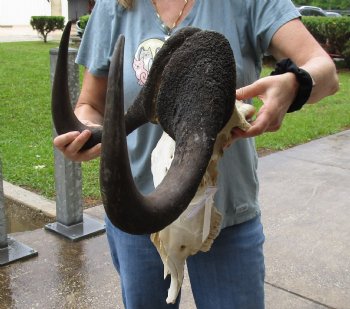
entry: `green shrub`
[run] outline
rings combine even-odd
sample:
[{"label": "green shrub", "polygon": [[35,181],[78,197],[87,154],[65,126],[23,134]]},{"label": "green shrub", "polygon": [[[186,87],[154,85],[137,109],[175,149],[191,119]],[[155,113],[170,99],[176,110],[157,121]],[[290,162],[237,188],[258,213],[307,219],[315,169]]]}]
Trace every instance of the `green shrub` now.
[{"label": "green shrub", "polygon": [[322,31],[321,26],[323,21],[321,20],[325,18],[326,17],[307,17],[303,16],[302,19],[302,21],[309,31],[315,38],[320,44],[325,44],[327,40],[327,38]]},{"label": "green shrub", "polygon": [[47,37],[48,33],[49,33],[56,30],[63,30],[64,26],[64,17],[60,16],[32,16],[30,22],[31,25],[33,29],[37,31],[42,37],[45,43],[47,42]]},{"label": "green shrub", "polygon": [[80,17],[79,20],[79,25],[81,29],[85,29],[85,28],[90,17],[90,15],[84,15]]},{"label": "green shrub", "polygon": [[82,37],[87,24],[89,19],[90,15],[82,15],[78,20],[76,24],[77,28],[77,33],[80,38]]},{"label": "green shrub", "polygon": [[303,17],[302,20],[304,24],[316,39],[329,53],[334,54],[338,54],[345,57],[345,54],[349,48],[350,30],[350,17],[341,17],[337,18],[331,17]]},{"label": "green shrub", "polygon": [[348,41],[345,45],[345,47],[342,53],[342,54],[344,58],[345,64],[348,67],[346,68],[350,68],[350,41]]}]

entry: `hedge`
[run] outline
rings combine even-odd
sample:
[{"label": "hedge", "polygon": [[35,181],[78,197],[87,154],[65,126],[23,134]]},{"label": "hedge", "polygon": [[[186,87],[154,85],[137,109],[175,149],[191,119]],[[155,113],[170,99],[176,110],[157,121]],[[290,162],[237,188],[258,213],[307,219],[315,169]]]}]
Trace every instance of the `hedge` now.
[{"label": "hedge", "polygon": [[89,19],[90,15],[84,15],[80,17],[79,18],[79,25],[81,29],[85,29],[86,26]]},{"label": "hedge", "polygon": [[349,53],[350,46],[349,42],[350,36],[350,17],[301,17],[304,24],[310,32],[322,46],[326,49],[328,53],[338,55],[345,58],[346,63],[350,61],[350,51]]}]

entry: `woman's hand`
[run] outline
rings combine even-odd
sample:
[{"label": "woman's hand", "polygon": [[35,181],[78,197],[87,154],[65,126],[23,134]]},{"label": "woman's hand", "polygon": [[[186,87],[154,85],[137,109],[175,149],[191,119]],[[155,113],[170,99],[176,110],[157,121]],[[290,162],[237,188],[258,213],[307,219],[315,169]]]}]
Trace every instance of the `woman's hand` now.
[{"label": "woman's hand", "polygon": [[295,76],[292,72],[279,75],[266,77],[258,80],[252,84],[245,87],[241,88],[236,91],[236,98],[239,100],[244,100],[256,97],[260,98],[262,100],[263,104],[258,112],[255,120],[251,124],[252,126],[246,131],[236,128],[232,129],[233,138],[244,137],[252,137],[260,135],[266,132],[273,132],[278,130],[281,126],[285,115],[288,109],[295,97],[299,86]]},{"label": "woman's hand", "polygon": [[[85,69],[82,89],[75,108],[74,112],[79,120],[84,124],[90,127],[100,127],[103,122],[103,116],[107,85],[107,77],[98,77],[93,75],[87,70]],[[54,138],[54,145],[69,159],[73,161],[88,161],[98,157],[101,151],[101,144],[96,145],[90,149],[82,151],[80,150],[90,137],[92,133],[88,130],[84,130],[82,133],[75,131],[60,135]]]},{"label": "woman's hand", "polygon": [[[59,150],[69,159],[77,162],[88,161],[98,157],[101,151],[101,142],[90,149],[83,151],[80,150],[90,137],[92,132],[88,130],[84,130],[83,132],[75,131],[69,132],[65,134],[60,135],[54,138],[54,146]],[[93,124],[88,121],[81,121],[85,124],[91,126],[99,126],[94,124]]]},{"label": "woman's hand", "polygon": [[[315,103],[325,97],[335,93],[338,89],[338,79],[336,69],[333,61],[324,50],[307,30],[299,18],[297,18],[285,24],[277,30],[272,39],[269,48],[271,55],[278,61],[283,59],[290,58],[295,64],[308,72],[312,77],[315,83],[307,103]],[[277,131],[281,126],[285,115],[289,107],[293,101],[298,90],[298,84],[296,78],[292,72],[279,75],[271,76],[260,79],[248,86],[238,89],[236,93],[238,101],[254,97],[258,97],[263,101],[263,105],[258,112],[256,120],[252,123],[252,127],[245,132],[238,129],[233,129],[233,134],[239,137],[250,137],[259,135],[265,132],[270,132]]]}]

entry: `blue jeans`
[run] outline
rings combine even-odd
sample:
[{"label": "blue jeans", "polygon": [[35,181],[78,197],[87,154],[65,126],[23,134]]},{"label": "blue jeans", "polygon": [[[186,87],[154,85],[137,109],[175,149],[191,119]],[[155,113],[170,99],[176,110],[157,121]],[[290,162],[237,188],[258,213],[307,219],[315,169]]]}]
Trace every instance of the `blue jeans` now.
[{"label": "blue jeans", "polygon": [[[205,253],[201,252],[187,259],[187,266],[194,298],[198,309],[264,309],[264,278],[265,272],[263,252],[264,234],[259,216],[244,223],[223,229],[215,241],[210,251]],[[170,276],[163,280],[163,265],[156,249],[150,239],[149,235],[136,236],[128,234],[116,228],[106,218],[107,235],[114,264],[120,276],[124,306],[128,309],[144,309],[179,308],[180,295],[175,305],[166,305],[167,291],[170,285]]]}]

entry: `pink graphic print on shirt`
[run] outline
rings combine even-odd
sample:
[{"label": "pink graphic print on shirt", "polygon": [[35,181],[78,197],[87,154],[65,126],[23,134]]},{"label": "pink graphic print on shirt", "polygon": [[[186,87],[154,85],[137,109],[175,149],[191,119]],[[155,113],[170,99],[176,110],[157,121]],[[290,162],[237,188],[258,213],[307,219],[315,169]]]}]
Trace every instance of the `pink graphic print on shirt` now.
[{"label": "pink graphic print on shirt", "polygon": [[158,39],[150,39],[141,43],[138,48],[135,55],[133,63],[133,69],[139,85],[142,86],[144,85],[146,81],[155,56],[163,44],[164,42]]}]

